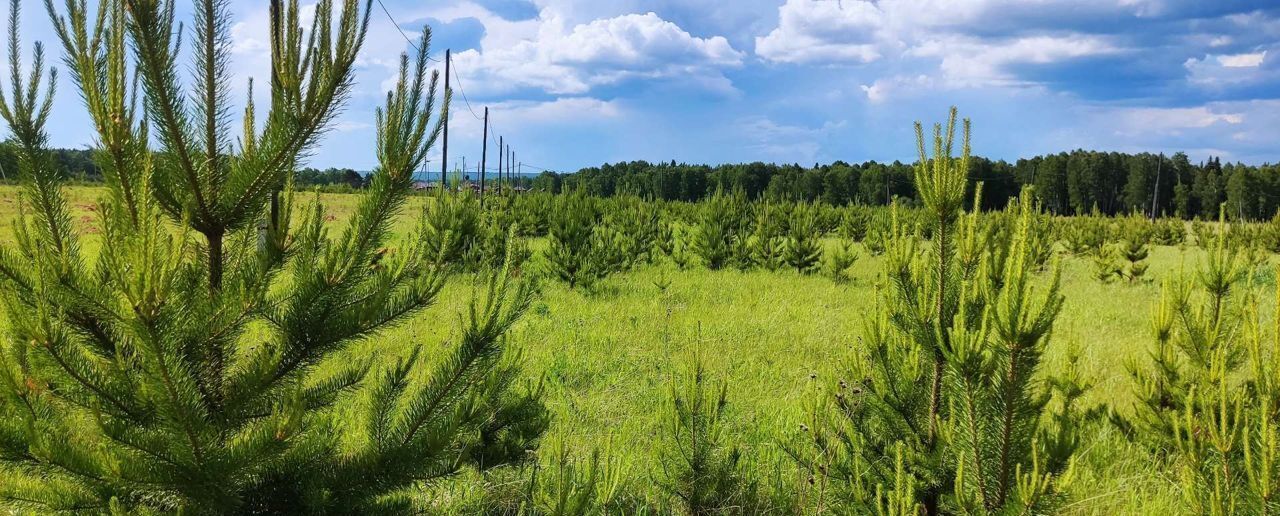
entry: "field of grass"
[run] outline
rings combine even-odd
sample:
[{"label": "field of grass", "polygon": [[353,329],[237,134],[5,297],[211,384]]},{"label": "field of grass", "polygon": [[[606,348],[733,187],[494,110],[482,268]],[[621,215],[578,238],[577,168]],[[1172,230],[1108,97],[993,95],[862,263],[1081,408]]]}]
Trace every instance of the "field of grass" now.
[{"label": "field of grass", "polygon": [[[827,278],[786,273],[682,270],[666,262],[610,277],[588,293],[545,281],[541,295],[514,333],[531,381],[542,381],[554,420],[545,442],[564,442],[581,451],[611,443],[610,453],[626,466],[626,476],[638,487],[649,483],[655,466],[651,450],[660,438],[661,411],[672,374],[698,353],[714,377],[729,381],[731,430],[745,446],[748,460],[785,476],[784,482],[803,483],[777,445],[802,422],[806,398],[837,377],[858,343],[863,316],[873,311],[881,260],[862,252],[849,284],[838,284]],[[1085,398],[1086,406],[1103,402],[1125,411],[1131,388],[1124,370],[1127,362],[1142,359],[1150,341],[1149,320],[1159,292],[1158,280],[1195,266],[1202,252],[1196,248],[1156,247],[1150,260],[1152,282],[1103,284],[1094,279],[1088,260],[1063,257],[1065,306],[1055,329],[1046,362],[1051,367],[1061,363],[1069,344],[1079,347],[1082,367],[1095,386]],[[1174,510],[1158,504],[1176,501],[1174,480],[1156,475],[1145,453],[1124,442],[1105,424],[1083,447],[1075,477],[1077,498],[1068,508],[1072,514],[1140,514]],[[449,284],[436,305],[361,351],[391,356],[413,343],[424,343],[428,349],[455,336],[475,287],[462,275]],[[89,234],[95,232],[92,201],[99,193],[89,188],[73,188],[73,213]],[[16,216],[14,189],[0,189],[0,243],[13,241],[8,221]],[[354,195],[326,194],[324,200],[336,226],[353,207]],[[536,252],[528,269],[537,270],[540,258]],[[535,251],[545,243],[531,242]]]}]

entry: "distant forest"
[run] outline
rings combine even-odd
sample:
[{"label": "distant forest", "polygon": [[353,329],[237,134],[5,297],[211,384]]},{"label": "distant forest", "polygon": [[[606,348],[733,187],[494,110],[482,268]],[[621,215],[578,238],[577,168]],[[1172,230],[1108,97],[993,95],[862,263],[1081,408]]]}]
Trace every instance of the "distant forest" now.
[{"label": "distant forest", "polygon": [[[1048,211],[1065,215],[1100,212],[1104,214],[1149,213],[1154,206],[1159,215],[1193,218],[1216,218],[1219,206],[1225,202],[1229,217],[1245,219],[1270,219],[1280,207],[1280,165],[1249,166],[1222,162],[1216,158],[1193,164],[1183,152],[1167,156],[1078,150],[1009,162],[978,157],[971,158],[970,181],[983,183],[983,209],[1000,209],[1026,185],[1035,185],[1035,193]],[[630,194],[658,199],[696,201],[720,190],[742,190],[751,198],[798,200],[842,205],[852,203],[883,205],[895,197],[908,204],[915,194],[912,165],[900,162],[848,164],[842,161],[809,167],[758,163],[713,166],[633,161],[587,168],[568,174],[544,173],[533,180],[534,189],[556,192],[579,189],[596,196]]]},{"label": "distant forest", "polygon": [[[1183,152],[1167,156],[1077,150],[1008,162],[977,157],[971,159],[970,183],[983,182],[983,209],[1000,209],[1026,185],[1035,185],[1035,193],[1048,211],[1061,215],[1100,213],[1111,215],[1137,212],[1150,214],[1153,205],[1159,215],[1187,218],[1216,218],[1217,207],[1225,203],[1228,216],[1238,219],[1271,219],[1280,209],[1280,164],[1256,166],[1223,162],[1217,158],[1193,164]],[[718,190],[743,190],[749,198],[797,200],[843,205],[852,203],[882,205],[895,198],[909,204],[915,195],[911,164],[867,162],[853,165],[842,161],[810,167],[761,163],[727,164],[715,166],[635,161],[586,168],[570,173],[545,172],[535,177],[518,179],[536,190],[552,192],[579,190],[594,196],[632,195],[663,200],[699,201]],[[343,185],[358,189],[366,182],[363,173],[343,168],[304,168],[296,176],[297,185],[306,186]],[[56,149],[56,159],[69,178],[90,181],[101,180],[90,150]],[[9,143],[0,143],[0,173],[8,180],[16,168],[16,154]]]},{"label": "distant forest", "polygon": [[[353,169],[343,168],[329,168],[325,169],[303,168],[295,176],[296,184],[304,186],[334,186],[343,185],[353,188],[363,187],[367,179],[365,175]],[[101,181],[101,173],[92,160],[93,150],[54,149],[55,161],[68,179],[90,182]],[[15,180],[12,176],[17,169],[17,154],[11,142],[0,142],[0,178],[7,180]]]}]

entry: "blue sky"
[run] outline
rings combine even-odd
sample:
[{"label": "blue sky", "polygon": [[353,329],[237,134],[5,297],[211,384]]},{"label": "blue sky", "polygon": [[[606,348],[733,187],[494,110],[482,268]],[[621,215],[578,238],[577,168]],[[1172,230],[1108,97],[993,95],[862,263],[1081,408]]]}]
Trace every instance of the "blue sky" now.
[{"label": "blue sky", "polygon": [[[425,25],[433,27],[433,55],[451,47],[462,88],[475,111],[489,106],[494,130],[512,143],[521,161],[559,171],[629,159],[716,163],[760,160],[781,163],[913,159],[912,121],[938,121],[952,103],[974,121],[974,149],[977,154],[1006,159],[1078,148],[1124,151],[1188,152],[1195,161],[1212,155],[1253,164],[1280,161],[1280,4],[1272,0],[533,0],[383,0],[411,38]],[[358,86],[344,112],[310,161],[313,166],[373,167],[373,112],[408,44],[375,3],[368,40],[359,62]],[[247,77],[266,77],[267,10],[264,0],[232,0],[234,94],[243,99]],[[50,127],[55,145],[81,148],[93,142],[86,115],[71,84],[63,78]],[[480,125],[456,92],[449,161],[465,158],[471,167],[480,154]],[[24,38],[54,43],[42,1],[22,0]],[[180,0],[180,15],[190,20],[188,2]]]}]

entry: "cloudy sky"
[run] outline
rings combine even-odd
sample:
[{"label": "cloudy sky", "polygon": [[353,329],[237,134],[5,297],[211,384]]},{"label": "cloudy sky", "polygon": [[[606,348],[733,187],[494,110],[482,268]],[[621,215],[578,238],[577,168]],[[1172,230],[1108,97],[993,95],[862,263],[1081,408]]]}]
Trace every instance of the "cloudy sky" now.
[{"label": "cloudy sky", "polygon": [[[1280,161],[1280,4],[1267,0],[383,0],[403,32],[414,38],[426,24],[434,31],[433,56],[451,47],[462,90],[475,113],[489,106],[494,130],[513,144],[521,162],[564,171],[611,161],[638,159],[717,163],[761,160],[782,163],[912,159],[912,120],[938,121],[952,103],[974,121],[974,147],[977,154],[1007,159],[1078,148],[1130,151],[1187,151],[1195,161],[1211,156],[1254,164]],[[372,115],[408,43],[375,2],[368,39],[359,64],[358,87],[340,119],[310,163],[368,169],[374,165]],[[248,76],[266,78],[267,10],[264,0],[232,0],[234,89],[242,98]],[[77,95],[64,78],[53,117],[53,140],[58,145],[83,148],[93,140]],[[456,87],[449,161],[479,158],[480,128]],[[40,0],[18,0],[24,4],[23,37],[53,42],[46,13]],[[180,0],[180,15],[189,20],[188,1]]]}]

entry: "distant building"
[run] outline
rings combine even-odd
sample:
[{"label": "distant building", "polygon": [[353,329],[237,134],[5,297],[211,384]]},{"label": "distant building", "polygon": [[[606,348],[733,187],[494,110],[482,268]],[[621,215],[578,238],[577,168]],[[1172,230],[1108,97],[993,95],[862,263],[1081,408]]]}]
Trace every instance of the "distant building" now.
[{"label": "distant building", "polygon": [[[486,183],[484,187],[484,193],[491,193],[497,191],[512,191],[518,193],[528,192],[531,189],[523,186],[498,185],[491,183]],[[456,191],[468,190],[477,194],[481,192],[481,187],[479,183],[468,179],[456,184],[451,190]],[[419,180],[413,182],[412,187],[417,191],[436,190],[440,188],[441,183],[437,181],[423,181]]]}]

